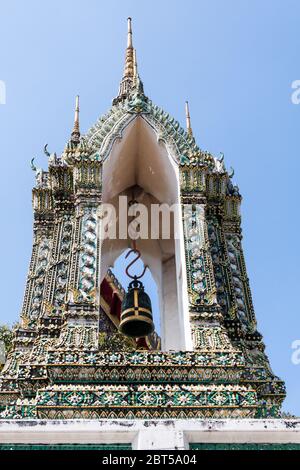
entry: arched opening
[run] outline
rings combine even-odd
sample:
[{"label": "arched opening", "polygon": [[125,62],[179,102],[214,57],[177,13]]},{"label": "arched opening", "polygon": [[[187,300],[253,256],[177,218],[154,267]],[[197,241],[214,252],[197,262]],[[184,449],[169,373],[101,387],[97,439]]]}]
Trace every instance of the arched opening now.
[{"label": "arched opening", "polygon": [[[163,350],[192,350],[188,311],[187,288],[184,248],[181,219],[181,210],[179,202],[179,188],[178,167],[163,142],[158,139],[157,131],[142,116],[138,116],[124,128],[122,136],[115,141],[110,149],[108,158],[104,159],[103,170],[103,204],[109,203],[115,210],[117,222],[115,236],[107,238],[103,241],[101,251],[101,281],[105,275],[108,269],[114,267],[115,262],[125,250],[131,246],[131,241],[127,231],[128,219],[125,223],[126,229],[124,233],[124,219],[129,207],[123,204],[126,197],[129,202],[134,192],[134,200],[146,208],[148,216],[148,237],[136,241],[145,263],[148,267],[158,288],[158,292],[160,316],[160,332]],[[152,206],[165,204],[173,208],[174,216],[170,216],[170,229],[167,237],[159,229],[159,234],[153,238],[151,231],[153,225]]]}]

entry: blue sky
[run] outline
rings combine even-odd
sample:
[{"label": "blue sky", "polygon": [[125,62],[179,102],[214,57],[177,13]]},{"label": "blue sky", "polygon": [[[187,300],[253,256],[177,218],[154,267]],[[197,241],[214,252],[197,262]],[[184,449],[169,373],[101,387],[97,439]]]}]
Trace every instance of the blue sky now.
[{"label": "blue sky", "polygon": [[245,253],[259,328],[263,335],[274,371],[286,381],[288,394],[284,408],[300,416],[300,365],[293,365],[291,343],[300,338],[299,277],[299,146],[300,105],[294,105],[291,100],[291,83],[300,78],[299,39],[300,2],[291,0],[271,0],[147,1],[46,0],[8,1],[2,0],[0,4],[1,19],[0,38],[0,79],[6,83],[6,105],[0,105],[0,139],[1,173],[0,197],[1,217],[0,245],[2,270],[0,275],[1,303],[0,322],[11,322],[18,320],[32,243],[31,189],[34,179],[28,163],[35,155],[39,166],[47,166],[42,147],[48,141],[50,151],[61,152],[69,136],[73,119],[74,96],[79,92],[81,101],[81,128],[84,133],[109,108],[122,74],[126,37],[126,17],[132,16],[139,68],[148,96],[184,124],[184,101],[189,99],[193,129],[199,146],[217,155],[224,151],[227,166],[235,168],[235,177],[244,198],[242,209]]}]

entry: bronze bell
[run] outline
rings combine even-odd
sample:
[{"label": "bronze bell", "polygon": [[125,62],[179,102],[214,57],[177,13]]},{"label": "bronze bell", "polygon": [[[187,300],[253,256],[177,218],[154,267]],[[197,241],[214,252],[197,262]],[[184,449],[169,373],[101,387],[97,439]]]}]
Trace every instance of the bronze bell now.
[{"label": "bronze bell", "polygon": [[129,337],[138,338],[147,336],[154,331],[154,326],[152,316],[152,310],[151,301],[148,295],[144,291],[144,287],[141,281],[140,281],[135,277],[133,281],[131,281],[128,287],[128,291],[123,300],[121,308],[121,319],[119,329],[121,333]]}]

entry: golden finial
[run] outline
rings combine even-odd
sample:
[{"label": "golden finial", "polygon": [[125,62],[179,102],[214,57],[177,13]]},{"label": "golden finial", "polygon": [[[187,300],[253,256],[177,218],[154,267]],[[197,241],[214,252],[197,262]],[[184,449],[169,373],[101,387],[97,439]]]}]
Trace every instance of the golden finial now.
[{"label": "golden finial", "polygon": [[134,74],[134,52],[132,38],[132,21],[130,17],[129,17],[127,21],[128,21],[127,43],[127,45],[125,63],[124,74],[124,78],[133,78]]},{"label": "golden finial", "polygon": [[76,96],[75,107],[74,126],[71,135],[71,141],[74,143],[79,143],[80,139],[80,135],[79,118],[79,95]]},{"label": "golden finial", "polygon": [[129,17],[127,20],[127,44],[123,77],[120,83],[118,95],[113,101],[113,104],[116,104],[124,99],[128,98],[133,89],[138,85],[143,93],[143,87],[142,83],[139,78],[137,68],[136,52],[133,47],[132,32],[132,19]]},{"label": "golden finial", "polygon": [[187,132],[191,137],[193,134],[191,124],[190,114],[189,109],[189,104],[187,100],[185,103],[186,125]]}]

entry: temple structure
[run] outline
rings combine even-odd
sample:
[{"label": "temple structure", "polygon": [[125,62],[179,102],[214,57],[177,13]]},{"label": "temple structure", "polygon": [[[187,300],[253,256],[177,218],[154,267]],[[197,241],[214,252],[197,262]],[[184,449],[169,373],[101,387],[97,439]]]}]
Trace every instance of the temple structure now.
[{"label": "temple structure", "polygon": [[[279,418],[285,391],[284,383],[272,371],[256,321],[242,247],[240,206],[242,198],[238,187],[232,183],[233,172],[226,170],[223,155],[217,158],[197,145],[192,130],[189,109],[186,103],[186,130],[172,117],[147,97],[139,75],[129,19],[124,74],[111,108],[82,137],[79,125],[79,98],[76,99],[75,122],[69,141],[60,157],[45,150],[49,163],[46,172],[32,164],[37,179],[33,192],[34,230],[33,247],[19,327],[15,330],[14,345],[1,375],[0,396],[0,417],[12,426],[19,421],[60,420],[67,426],[77,419],[114,426],[123,420],[138,427],[142,420],[168,421],[194,427],[202,420],[236,418],[236,426],[243,426],[239,420]],[[150,208],[153,203],[174,206],[178,212],[172,223],[170,238],[143,239],[137,243],[157,285],[160,303],[160,338],[155,332],[145,338],[127,339],[119,331],[121,304],[127,286],[121,286],[110,270],[119,255],[131,246],[130,236],[102,240],[99,234],[103,228],[99,210],[102,203],[109,203],[118,210],[121,196],[130,196],[134,189],[137,201]]]}]

